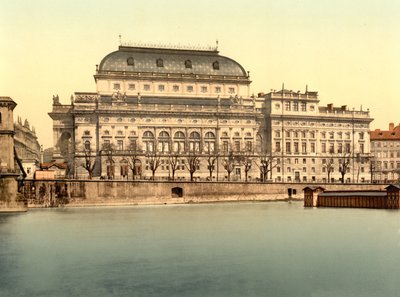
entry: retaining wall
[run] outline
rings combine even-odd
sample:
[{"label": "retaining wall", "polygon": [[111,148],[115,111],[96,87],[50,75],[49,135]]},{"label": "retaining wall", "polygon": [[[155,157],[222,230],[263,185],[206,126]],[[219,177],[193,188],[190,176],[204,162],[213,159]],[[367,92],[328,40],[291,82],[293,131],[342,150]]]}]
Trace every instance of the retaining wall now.
[{"label": "retaining wall", "polygon": [[[271,201],[289,199],[288,188],[293,189],[291,199],[303,200],[303,188],[309,184],[297,183],[252,183],[230,182],[159,182],[137,181],[110,181],[88,180],[39,180],[26,180],[22,191],[30,207],[41,207],[67,205],[72,206],[151,204],[190,203],[233,201]],[[325,188],[331,190],[372,190],[383,189],[386,185],[354,184],[320,184]]]}]

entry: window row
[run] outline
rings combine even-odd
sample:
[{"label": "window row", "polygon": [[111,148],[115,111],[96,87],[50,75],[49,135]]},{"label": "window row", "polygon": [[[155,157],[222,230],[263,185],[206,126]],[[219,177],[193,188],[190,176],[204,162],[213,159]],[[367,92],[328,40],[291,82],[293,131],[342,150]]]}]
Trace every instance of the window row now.
[{"label": "window row", "polygon": [[[285,142],[285,153],[308,153],[308,148],[310,153],[316,153],[316,142],[309,143],[309,147],[306,142]],[[328,143],[328,147],[326,143],[320,143],[320,149],[321,153],[351,153],[351,143],[338,143],[335,147],[335,143]],[[365,148],[363,143],[358,143],[358,153],[365,153]],[[275,142],[275,152],[281,152],[281,142]]]},{"label": "window row", "polygon": [[[103,150],[130,150],[134,151],[157,152],[167,153],[170,152],[182,153],[189,152],[216,152],[216,144],[215,140],[205,140],[202,144],[200,139],[194,139],[187,141],[184,140],[180,141],[176,139],[172,142],[167,140],[158,140],[157,142],[153,139],[144,140],[140,146],[136,140],[130,140],[127,147],[124,146],[125,142],[122,140],[117,140],[116,145],[112,144],[110,140],[104,140],[102,147]],[[243,151],[252,152],[253,148],[253,143],[249,141],[244,142],[244,144],[239,141],[235,141],[231,143],[227,141],[222,141],[222,152],[227,153],[234,151],[238,152]],[[87,151],[91,151],[91,146],[90,141],[85,141],[84,148]]]},{"label": "window row", "polygon": [[[159,58],[155,60],[155,65],[158,67],[164,67],[164,60],[161,58]],[[194,66],[193,65],[192,61],[188,59],[189,60],[185,60],[183,64],[186,67],[184,68],[190,69]],[[129,57],[128,59],[127,57],[127,65],[130,66],[135,66],[135,60],[133,57]],[[215,61],[211,63],[211,65],[214,70],[218,70],[220,69],[220,65],[218,61]]]},{"label": "window row", "polygon": [[[165,92],[166,90],[166,85],[162,84],[158,84],[160,85],[157,85],[157,91],[160,92]],[[200,86],[199,92],[203,93],[207,93],[210,91],[209,90],[208,86]],[[149,84],[143,84],[142,86],[142,90],[145,91],[150,91],[151,89],[151,85]],[[186,87],[186,92],[190,93],[194,92],[194,87],[193,85],[189,85],[187,86]],[[133,91],[137,90],[136,84],[128,84],[128,90]],[[119,83],[114,83],[113,85],[113,89],[116,90],[121,90],[121,84]],[[172,87],[172,91],[175,92],[179,92],[180,90],[180,86],[178,85],[173,85]],[[217,86],[215,87],[214,88],[214,93],[220,93],[222,92],[222,88],[221,86]],[[228,93],[230,94],[234,94],[236,90],[233,86],[228,88]]]},{"label": "window row", "polygon": [[[327,138],[331,139],[335,139],[335,135],[336,135],[336,139],[341,139],[345,138],[346,139],[350,139],[351,137],[351,132],[344,132],[346,133],[340,132],[327,132],[323,131],[319,133],[322,139],[327,139]],[[290,137],[297,138],[307,138],[307,132],[305,131],[285,131],[285,137],[290,138]],[[316,136],[316,132],[311,130],[308,134],[309,138],[315,138]],[[281,131],[279,130],[275,130],[274,134],[276,138],[280,138],[281,136]],[[359,139],[363,141],[365,132],[360,132],[359,135]]]}]

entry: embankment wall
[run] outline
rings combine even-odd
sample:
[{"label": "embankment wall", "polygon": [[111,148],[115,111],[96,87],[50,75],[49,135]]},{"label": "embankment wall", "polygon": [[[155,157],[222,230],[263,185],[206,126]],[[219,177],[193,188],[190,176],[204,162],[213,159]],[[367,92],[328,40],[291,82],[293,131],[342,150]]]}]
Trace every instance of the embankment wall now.
[{"label": "embankment wall", "polygon": [[[68,206],[120,205],[153,204],[191,203],[241,201],[272,201],[289,199],[288,188],[292,189],[292,199],[303,200],[303,188],[309,184],[297,183],[252,183],[230,182],[160,182],[138,181],[109,181],[87,180],[26,180],[22,191],[29,207]],[[318,184],[329,190],[377,190],[384,189],[385,185],[355,184]]]}]

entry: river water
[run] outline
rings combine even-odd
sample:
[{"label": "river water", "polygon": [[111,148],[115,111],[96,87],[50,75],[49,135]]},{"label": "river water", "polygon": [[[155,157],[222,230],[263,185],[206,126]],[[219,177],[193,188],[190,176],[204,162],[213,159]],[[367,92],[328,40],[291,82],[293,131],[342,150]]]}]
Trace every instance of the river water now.
[{"label": "river water", "polygon": [[400,211],[360,209],[304,209],[301,203],[283,203],[249,203],[88,208],[72,209],[44,209],[30,210],[25,214],[0,214],[0,296],[47,296],[51,297],[64,296],[215,296],[262,296],[325,297],[374,296],[381,297],[400,296]]}]

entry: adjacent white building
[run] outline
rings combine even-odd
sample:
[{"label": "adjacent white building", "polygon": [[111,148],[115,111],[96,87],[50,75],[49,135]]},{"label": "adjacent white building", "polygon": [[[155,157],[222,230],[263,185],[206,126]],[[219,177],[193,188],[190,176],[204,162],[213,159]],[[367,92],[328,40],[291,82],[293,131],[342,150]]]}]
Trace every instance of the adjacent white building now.
[{"label": "adjacent white building", "polygon": [[265,95],[265,112],[267,132],[267,150],[272,157],[274,162],[271,179],[275,181],[292,182],[340,182],[342,177],[341,168],[345,173],[344,182],[369,182],[369,155],[370,151],[369,132],[369,125],[372,120],[368,111],[356,110],[349,110],[347,106],[335,107],[331,104],[321,107],[317,92],[311,92],[307,90],[303,93],[283,89],[279,91],[272,91]]}]

